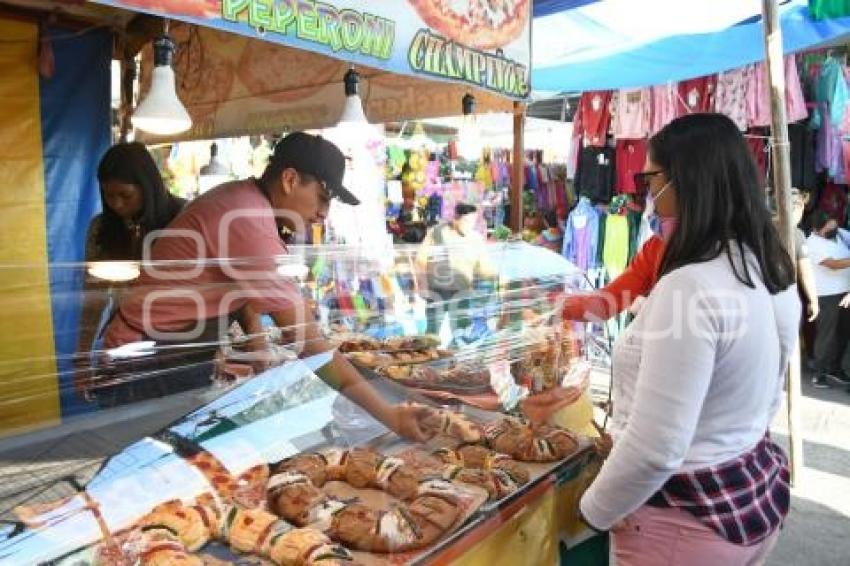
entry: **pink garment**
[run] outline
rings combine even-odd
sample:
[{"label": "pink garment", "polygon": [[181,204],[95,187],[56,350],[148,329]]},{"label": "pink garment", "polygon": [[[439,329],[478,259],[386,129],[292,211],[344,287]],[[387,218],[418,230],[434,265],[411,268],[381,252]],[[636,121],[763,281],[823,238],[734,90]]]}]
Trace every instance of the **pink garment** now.
[{"label": "pink garment", "polygon": [[650,133],[655,134],[678,116],[677,88],[675,84],[669,83],[670,84],[655,86],[651,87],[651,106]]},{"label": "pink garment", "polygon": [[767,103],[762,99],[760,95],[759,74],[757,65],[750,65],[749,78],[746,91],[746,99],[747,121],[749,127],[754,127],[758,117],[763,111],[762,106]]},{"label": "pink garment", "polygon": [[747,86],[750,81],[752,73],[751,67],[745,67],[721,73],[718,76],[714,104],[714,110],[727,116],[732,119],[741,131],[746,131],[748,126],[747,111]]},{"label": "pink garment", "polygon": [[787,55],[785,59],[786,103],[787,121],[790,123],[806,119],[808,116],[808,111],[796,62],[796,57],[792,55]]},{"label": "pink garment", "polygon": [[614,138],[619,139],[640,139],[648,136],[650,129],[651,107],[651,94],[648,88],[641,89],[622,89],[617,94],[614,105]]},{"label": "pink garment", "polygon": [[[771,125],[770,88],[766,64],[762,62],[754,65],[754,72],[753,91],[749,109],[750,119],[749,123],[750,127],[765,127]],[[785,87],[787,120],[789,123],[799,121],[808,117],[808,112],[794,56],[789,55],[784,58]]]},{"label": "pink garment", "polygon": [[[164,234],[153,245],[150,256],[153,261],[180,261],[177,265],[147,267],[121,302],[118,314],[107,327],[103,341],[108,349],[160,333],[180,332],[194,327],[198,321],[217,318],[236,311],[249,302],[257,312],[266,313],[287,309],[302,302],[299,289],[292,281],[277,274],[278,259],[288,253],[280,235],[270,202],[252,179],[224,184],[206,193],[188,205],[167,228],[173,235]],[[218,258],[242,261],[224,263]],[[211,260],[209,265],[204,265],[204,260]]]},{"label": "pink garment", "polygon": [[612,564],[619,566],[676,566],[686,564],[690,566],[714,566],[720,564],[740,566],[754,566],[763,564],[775,545],[779,534],[778,529],[761,543],[750,546],[737,545],[724,539],[686,511],[676,508],[658,508],[644,505],[612,529],[611,546]]}]

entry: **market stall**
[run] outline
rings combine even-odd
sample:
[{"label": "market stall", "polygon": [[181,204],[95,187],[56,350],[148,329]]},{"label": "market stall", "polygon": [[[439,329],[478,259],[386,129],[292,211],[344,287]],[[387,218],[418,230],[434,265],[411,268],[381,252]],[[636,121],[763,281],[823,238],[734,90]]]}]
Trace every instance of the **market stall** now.
[{"label": "market stall", "polygon": [[[511,35],[489,38],[487,44],[470,43],[447,60],[445,55],[424,60],[423,41],[429,37],[433,48],[443,45],[435,34],[423,35],[429,28],[412,4],[368,11],[345,5],[324,14],[320,24],[314,3],[303,3],[282,29],[256,25],[257,6],[234,5],[230,20],[222,16],[220,5],[204,5],[199,13],[195,3],[148,4],[109,3],[74,6],[49,2],[13,2],[5,9],[25,32],[18,51],[5,60],[8,66],[27,71],[21,97],[35,103],[39,98],[33,88],[40,81],[42,98],[57,91],[32,117],[53,128],[42,132],[42,145],[34,141],[32,150],[33,176],[47,179],[46,193],[30,193],[10,201],[9,217],[23,224],[3,223],[10,236],[3,241],[15,242],[19,234],[45,232],[48,237],[9,246],[10,264],[37,257],[42,286],[30,305],[41,313],[38,332],[26,333],[26,343],[8,344],[10,376],[17,370],[16,351],[38,351],[43,366],[34,372],[32,402],[45,405],[40,411],[19,407],[11,397],[3,426],[6,431],[36,425],[81,410],[67,379],[76,336],[79,280],[61,280],[61,267],[48,275],[48,264],[80,262],[87,221],[98,209],[94,165],[109,143],[109,57],[113,55],[123,63],[122,107],[118,117],[121,129],[129,127],[134,99],[132,59],[142,51],[143,94],[153,67],[151,41],[164,33],[163,20],[147,13],[174,19],[168,30],[176,45],[173,60],[177,91],[194,124],[183,139],[334,125],[346,100],[343,78],[351,62],[357,64],[366,115],[376,122],[456,113],[464,93],[475,92],[480,111],[511,108],[511,98],[523,98],[528,92],[530,10],[526,3],[514,16],[517,23]],[[87,136],[92,147],[63,143],[86,129],[69,116],[95,126],[99,136]],[[74,43],[97,45],[97,57],[66,47]],[[23,301],[9,305],[9,320],[14,320]],[[50,153],[44,167],[36,149],[41,145]],[[71,180],[81,198],[73,198],[65,183]],[[460,47],[454,30],[443,33]],[[46,26],[60,24],[50,38]],[[464,69],[450,64],[468,60]],[[47,216],[37,212],[48,202]],[[7,117],[10,123],[18,117],[12,110]],[[11,136],[10,149],[20,154]]]}]

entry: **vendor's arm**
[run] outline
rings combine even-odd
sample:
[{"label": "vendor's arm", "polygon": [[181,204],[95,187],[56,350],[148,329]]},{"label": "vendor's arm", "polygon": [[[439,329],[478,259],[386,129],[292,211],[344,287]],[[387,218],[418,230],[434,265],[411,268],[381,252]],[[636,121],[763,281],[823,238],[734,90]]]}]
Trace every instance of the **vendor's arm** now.
[{"label": "vendor's arm", "polygon": [[[351,363],[337,351],[334,351],[330,362],[315,372],[320,378],[371,414],[389,428],[404,437],[420,442],[427,440],[428,436],[420,425],[420,419],[427,415],[419,409],[406,405],[391,405],[368,383]],[[271,312],[272,318],[280,328],[296,334],[295,339],[301,348],[300,356],[307,357],[334,350],[333,346],[324,337],[304,304],[293,304],[293,308]]]},{"label": "vendor's arm", "polygon": [[647,295],[651,290],[654,283],[664,248],[663,240],[656,236],[648,240],[635,256],[632,262],[620,276],[598,291],[564,296],[563,315],[565,319],[587,321],[608,319],[628,308],[638,297]]},{"label": "vendor's arm", "polygon": [[718,324],[710,298],[701,298],[686,302],[688,306],[671,308],[677,301],[681,304],[681,297],[692,297],[700,286],[693,276],[679,273],[672,274],[656,286],[654,300],[646,306],[642,355],[634,400],[625,430],[616,440],[610,456],[596,479],[581,500],[581,512],[590,524],[599,529],[608,529],[644,504],[681,466],[690,447],[713,372],[717,348]]}]

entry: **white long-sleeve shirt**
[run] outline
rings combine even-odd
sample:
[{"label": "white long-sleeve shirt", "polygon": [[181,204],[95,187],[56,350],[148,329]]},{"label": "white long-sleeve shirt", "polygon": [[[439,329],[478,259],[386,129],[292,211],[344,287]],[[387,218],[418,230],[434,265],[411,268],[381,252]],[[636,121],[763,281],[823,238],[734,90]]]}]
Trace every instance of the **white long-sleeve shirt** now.
[{"label": "white long-sleeve shirt", "polygon": [[748,252],[748,263],[757,288],[751,289],[736,279],[725,252],[712,261],[685,266],[661,278],[642,309],[615,345],[613,357],[614,376],[612,433],[615,446],[596,479],[581,500],[581,512],[594,527],[607,529],[645,503],[672,475],[725,462],[751,449],[763,436],[780,404],[784,373],[796,340],[801,308],[795,286],[772,296],[761,283],[757,263]]}]

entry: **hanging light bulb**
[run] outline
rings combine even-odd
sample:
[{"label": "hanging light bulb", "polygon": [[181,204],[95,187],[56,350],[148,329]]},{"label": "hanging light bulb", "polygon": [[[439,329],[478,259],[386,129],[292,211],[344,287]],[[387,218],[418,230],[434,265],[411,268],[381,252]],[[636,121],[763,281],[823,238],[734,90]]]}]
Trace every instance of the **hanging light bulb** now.
[{"label": "hanging light bulb", "polygon": [[346,124],[368,124],[368,120],[363,109],[362,101],[359,95],[360,74],[353,68],[349,68],[344,77],[345,93],[346,98],[343,110],[337,125]]},{"label": "hanging light bulb", "polygon": [[140,130],[157,135],[171,135],[187,131],[192,125],[192,121],[186,109],[176,94],[175,83],[175,76],[171,65],[175,48],[175,44],[167,34],[167,22],[165,33],[154,41],[154,67],[149,91],[136,109],[131,119],[134,127]]},{"label": "hanging light bulb", "polygon": [[462,122],[459,132],[458,149],[460,156],[467,160],[475,160],[480,158],[483,146],[475,112],[476,108],[476,101],[473,95],[467,93],[462,99],[462,111],[463,115]]}]

